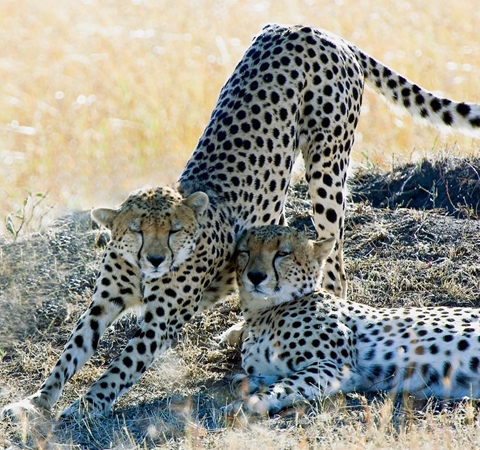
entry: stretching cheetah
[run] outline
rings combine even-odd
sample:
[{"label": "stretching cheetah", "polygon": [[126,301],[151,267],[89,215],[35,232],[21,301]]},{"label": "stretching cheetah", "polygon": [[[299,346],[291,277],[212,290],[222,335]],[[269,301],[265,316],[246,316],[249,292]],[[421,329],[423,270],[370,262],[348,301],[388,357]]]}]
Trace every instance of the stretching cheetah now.
[{"label": "stretching cheetah", "polygon": [[432,396],[451,399],[480,396],[480,313],[478,309],[433,307],[417,308],[376,308],[340,299],[319,287],[319,276],[325,260],[332,248],[332,240],[314,241],[308,240],[305,235],[291,228],[273,225],[250,229],[238,244],[237,271],[241,308],[246,321],[246,337],[242,349],[242,364],[245,374],[236,377],[234,382],[243,399],[232,403],[225,408],[227,415],[234,415],[241,409],[259,414],[274,413],[299,401],[310,400],[339,392],[370,391],[406,392],[416,397]]},{"label": "stretching cheetah", "polygon": [[105,329],[122,313],[133,306],[142,306],[143,321],[132,340],[82,398],[66,411],[66,415],[80,414],[87,410],[93,415],[106,413],[118,398],[136,382],[158,355],[171,345],[185,322],[233,288],[230,260],[239,236],[249,227],[277,223],[282,215],[293,164],[299,154],[303,154],[313,207],[313,216],[319,238],[334,238],[335,246],[325,264],[323,287],[341,297],[346,295],[346,282],[342,259],[342,248],[347,170],[356,126],[359,119],[364,83],[368,82],[380,93],[415,116],[431,123],[478,135],[480,131],[480,106],[440,98],[416,85],[337,36],[309,27],[268,25],[255,39],[223,88],[210,120],[176,186],[136,192],[118,209],[101,209],[93,212],[94,219],[112,229],[112,239],[106,249],[91,304],[76,325],[56,365],[38,391],[24,401],[7,407],[6,412],[12,413],[19,408],[51,408],[60,396],[66,383],[92,355]]}]

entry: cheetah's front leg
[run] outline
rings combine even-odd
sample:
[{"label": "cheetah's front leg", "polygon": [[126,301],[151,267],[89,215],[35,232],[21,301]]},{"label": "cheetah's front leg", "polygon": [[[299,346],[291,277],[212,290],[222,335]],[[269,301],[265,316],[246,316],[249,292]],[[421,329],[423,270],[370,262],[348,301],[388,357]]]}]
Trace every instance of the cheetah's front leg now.
[{"label": "cheetah's front leg", "polygon": [[172,292],[159,290],[155,283],[149,284],[148,279],[144,285],[144,319],[140,328],[119,356],[115,358],[101,377],[93,384],[85,395],[61,414],[65,418],[87,414],[91,416],[102,415],[108,412],[116,400],[135,384],[158,356],[169,348],[177,336],[178,331],[193,315],[197,310],[197,306],[191,303],[191,299],[182,299]]},{"label": "cheetah's front leg", "polygon": [[[258,391],[253,393],[246,392],[243,399],[231,403],[222,409],[227,417],[234,417],[241,411],[263,415],[276,413],[285,408],[293,406],[296,402],[302,402],[335,394],[340,391],[351,392],[353,387],[352,379],[354,375],[350,369],[345,366],[341,368],[333,361],[319,361],[289,376],[282,378],[268,386],[263,392]],[[255,376],[254,380],[241,383],[249,387],[258,383]]]},{"label": "cheetah's front leg", "polygon": [[1,414],[16,416],[22,411],[34,410],[38,407],[49,410],[59,398],[67,381],[78,371],[93,354],[97,347],[100,338],[108,326],[124,311],[133,306],[141,304],[140,278],[137,270],[128,262],[120,258],[107,247],[102,266],[102,270],[97,280],[91,304],[87,310],[80,318],[66,344],[60,357],[50,375],[36,393],[21,402],[10,404],[5,407]]}]

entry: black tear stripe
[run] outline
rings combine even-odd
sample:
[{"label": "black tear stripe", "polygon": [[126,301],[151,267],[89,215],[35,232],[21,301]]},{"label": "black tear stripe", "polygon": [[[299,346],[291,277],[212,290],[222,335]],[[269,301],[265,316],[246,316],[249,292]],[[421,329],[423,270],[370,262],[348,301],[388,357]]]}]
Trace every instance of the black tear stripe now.
[{"label": "black tear stripe", "polygon": [[142,232],[140,229],[139,233],[141,237],[141,245],[139,250],[137,254],[137,261],[140,261],[141,257],[141,253],[143,248],[144,242],[143,230]]}]

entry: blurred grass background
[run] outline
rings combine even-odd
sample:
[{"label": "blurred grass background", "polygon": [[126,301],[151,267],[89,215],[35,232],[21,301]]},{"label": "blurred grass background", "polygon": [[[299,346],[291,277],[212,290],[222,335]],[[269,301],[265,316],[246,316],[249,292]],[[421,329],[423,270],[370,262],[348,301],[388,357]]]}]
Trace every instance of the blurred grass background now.
[{"label": "blurred grass background", "polygon": [[[19,211],[28,192],[45,194],[57,213],[64,210],[119,204],[130,190],[147,185],[167,184],[176,180],[208,121],[220,89],[256,33],[268,22],[299,23],[327,29],[340,35],[425,88],[458,100],[479,102],[480,42],[478,38],[480,11],[477,0],[427,2],[420,0],[200,0],[170,2],[166,0],[2,0],[0,4],[0,181],[0,216]],[[395,116],[379,98],[366,92],[353,158],[358,163],[377,165],[387,169],[397,161],[407,161],[430,152],[440,152],[454,148],[456,153],[478,155],[479,143],[456,134],[441,136],[437,131],[415,125],[407,116]]]}]

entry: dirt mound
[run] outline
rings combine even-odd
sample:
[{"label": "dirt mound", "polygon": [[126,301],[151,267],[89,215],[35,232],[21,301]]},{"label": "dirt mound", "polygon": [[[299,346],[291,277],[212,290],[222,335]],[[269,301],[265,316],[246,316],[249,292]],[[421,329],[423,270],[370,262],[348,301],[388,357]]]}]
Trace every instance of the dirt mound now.
[{"label": "dirt mound", "polygon": [[479,218],[480,198],[480,158],[449,158],[434,161],[424,160],[417,164],[407,164],[389,172],[374,171],[362,169],[358,169],[350,179],[350,187],[351,197],[354,202],[368,201],[372,206],[379,208],[393,208],[404,207],[419,209],[445,209],[448,213],[460,218]]},{"label": "dirt mound", "polygon": [[[348,282],[348,295],[351,300],[382,306],[438,306],[442,305],[457,306],[480,306],[480,299],[478,295],[478,278],[480,274],[480,263],[478,257],[480,246],[480,223],[473,214],[468,214],[466,219],[459,219],[459,210],[421,208],[417,209],[398,207],[397,203],[389,208],[374,207],[370,204],[380,200],[380,195],[370,193],[358,203],[349,203],[346,211],[344,251]],[[293,185],[286,206],[287,218],[291,226],[308,231],[314,238],[315,232],[310,213],[308,186],[304,183]],[[385,186],[386,174],[375,175],[362,172],[351,179],[352,186]],[[399,193],[398,198],[402,197],[409,204],[419,204],[418,198],[420,189],[411,189],[409,198],[407,192]],[[397,169],[398,177],[411,171],[412,165]],[[441,172],[439,164],[425,162],[421,166],[436,167],[437,172]],[[469,165],[456,162],[451,167],[465,167]],[[401,186],[400,182],[392,182],[391,186]],[[390,187],[390,198],[396,197]],[[452,189],[458,193],[461,189],[456,186]]]}]

